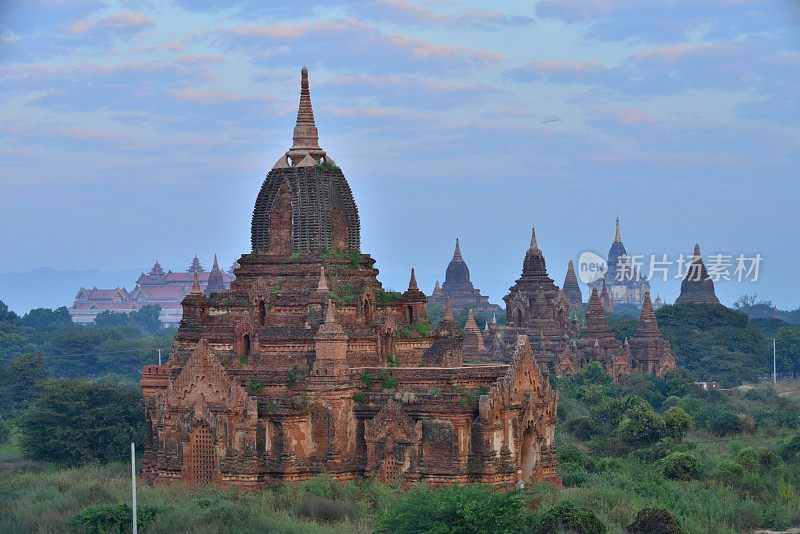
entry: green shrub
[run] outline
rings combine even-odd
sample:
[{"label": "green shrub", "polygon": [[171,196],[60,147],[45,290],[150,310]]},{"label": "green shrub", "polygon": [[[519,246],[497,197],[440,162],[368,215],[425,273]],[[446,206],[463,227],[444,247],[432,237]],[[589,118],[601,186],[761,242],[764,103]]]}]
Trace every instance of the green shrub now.
[{"label": "green shrub", "polygon": [[377,290],[376,293],[376,299],[379,304],[386,304],[398,302],[402,300],[402,293],[396,291],[384,290]]},{"label": "green shrub", "polygon": [[527,521],[527,513],[519,500],[515,498],[513,493],[492,492],[490,488],[480,485],[456,486],[435,490],[422,485],[416,485],[377,517],[375,532],[379,533],[406,534],[427,532],[440,533],[464,533],[479,532],[504,533],[519,532]]},{"label": "green shrub", "polygon": [[589,475],[586,468],[576,463],[568,462],[562,463],[560,459],[557,468],[557,474],[560,476],[565,487],[571,487],[580,486],[586,482],[587,482]]},{"label": "green shrub", "polygon": [[408,338],[412,335],[412,331],[410,327],[403,326],[396,328],[395,334],[398,339],[403,339]]},{"label": "green shrub", "polygon": [[665,431],[665,422],[649,405],[639,404],[627,410],[624,415],[617,428],[617,433],[619,437],[629,445],[633,447],[642,447],[651,445],[660,439]]},{"label": "green shrub", "polygon": [[662,416],[665,426],[665,435],[679,441],[683,439],[688,431],[693,428],[694,422],[691,416],[687,414],[685,410],[677,406],[674,406],[667,409]]},{"label": "green shrub", "polygon": [[736,455],[736,462],[748,471],[755,471],[759,469],[760,465],[758,452],[751,448],[744,448]]},{"label": "green shrub", "polygon": [[357,517],[358,515],[358,509],[355,504],[320,496],[312,495],[300,501],[297,507],[297,515],[321,522],[331,523]]},{"label": "green shrub", "polygon": [[536,534],[546,534],[566,532],[578,534],[605,534],[607,528],[591,511],[577,507],[567,501],[563,501],[539,514],[535,518],[530,532]]},{"label": "green shrub", "polygon": [[289,257],[289,260],[293,262],[296,262],[300,260],[302,256],[301,253],[296,251],[296,252],[291,253]]},{"label": "green shrub", "polygon": [[682,534],[682,531],[676,519],[672,516],[668,510],[661,508],[644,508],[638,512],[635,521],[626,527],[627,534]]},{"label": "green shrub", "polygon": [[261,389],[263,385],[259,380],[253,379],[252,378],[247,381],[246,386],[247,391],[249,395],[253,396],[257,394]]},{"label": "green shrub", "polygon": [[765,469],[770,469],[780,464],[781,460],[780,457],[773,452],[767,449],[766,449],[759,452],[758,456],[760,466]]},{"label": "green shrub", "polygon": [[[102,504],[90,506],[73,515],[64,524],[70,531],[88,534],[103,534],[109,532],[125,533],[131,532],[133,514],[131,507],[127,504],[123,503],[118,505]],[[159,510],[153,507],[141,506],[137,508],[137,526],[140,530],[153,521],[158,514]]]},{"label": "green shrub", "polygon": [[372,374],[366,371],[364,371],[360,374],[359,378],[362,383],[366,388],[370,388],[372,385],[374,380]]},{"label": "green shrub", "polygon": [[418,334],[424,337],[428,337],[432,335],[432,328],[430,324],[421,322],[417,323],[415,329]]},{"label": "green shrub", "polygon": [[557,447],[557,458],[559,463],[570,463],[585,466],[587,461],[586,455],[574,445],[570,443]]},{"label": "green shrub", "polygon": [[387,366],[392,367],[400,367],[401,361],[397,358],[396,358],[392,355],[388,355],[387,358]]},{"label": "green shrub", "polygon": [[722,483],[731,486],[736,486],[742,479],[745,473],[745,469],[739,463],[728,460],[725,460],[720,463],[715,472],[714,477]]},{"label": "green shrub", "polygon": [[780,447],[780,456],[787,462],[795,462],[800,461],[800,434],[795,434],[795,435],[786,440]]},{"label": "green shrub", "polygon": [[365,395],[363,392],[359,391],[353,394],[353,400],[357,403],[361,403],[365,401]]},{"label": "green shrub", "polygon": [[301,369],[294,365],[287,373],[287,385],[290,389],[292,387],[300,380],[305,376],[305,372]]},{"label": "green shrub", "polygon": [[10,427],[6,421],[0,416],[0,444],[6,443],[10,439],[11,431]]},{"label": "green shrub", "polygon": [[704,472],[701,460],[696,456],[692,454],[683,452],[675,452],[668,455],[663,461],[663,473],[665,477],[675,480],[692,480],[701,478]]}]

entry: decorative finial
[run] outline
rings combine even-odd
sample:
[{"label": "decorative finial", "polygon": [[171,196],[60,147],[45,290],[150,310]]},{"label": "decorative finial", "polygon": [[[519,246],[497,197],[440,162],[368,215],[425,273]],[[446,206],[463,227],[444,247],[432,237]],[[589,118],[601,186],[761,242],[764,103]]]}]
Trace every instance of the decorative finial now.
[{"label": "decorative finial", "polygon": [[201,295],[204,293],[203,292],[200,286],[199,281],[198,271],[194,271],[193,280],[193,285],[190,293],[194,295]]},{"label": "decorative finial", "polygon": [[459,261],[463,260],[462,255],[460,249],[459,239],[457,237],[456,240],[455,248],[453,256],[453,261]]},{"label": "decorative finial", "polygon": [[287,155],[291,160],[292,164],[295,165],[309,155],[318,163],[325,155],[325,151],[320,148],[318,141],[318,132],[315,122],[311,101],[307,68],[303,67],[301,73],[301,90],[296,125],[293,132],[293,144]]},{"label": "decorative finial", "polygon": [[614,242],[617,243],[621,243],[620,224],[619,216],[617,214],[616,223],[616,227],[615,238]]},{"label": "decorative finial", "polygon": [[495,315],[494,313],[492,319],[491,323],[492,325],[496,325],[497,323],[496,313]]},{"label": "decorative finial", "polygon": [[217,255],[215,252],[214,257],[214,258],[212,270],[219,270]]},{"label": "decorative finial", "polygon": [[695,258],[699,258],[701,257],[701,253],[699,243],[696,243],[694,247],[693,256],[694,254]]},{"label": "decorative finial", "polygon": [[327,281],[325,274],[324,266],[320,266],[320,277],[318,282],[317,291],[323,293],[330,291],[328,286]]},{"label": "decorative finial", "polygon": [[417,282],[415,276],[415,271],[413,267],[411,269],[410,279],[409,283],[408,290],[418,290]]},{"label": "decorative finial", "polygon": [[534,251],[539,250],[535,231],[535,227],[532,227],[532,229],[531,240],[529,249]]}]

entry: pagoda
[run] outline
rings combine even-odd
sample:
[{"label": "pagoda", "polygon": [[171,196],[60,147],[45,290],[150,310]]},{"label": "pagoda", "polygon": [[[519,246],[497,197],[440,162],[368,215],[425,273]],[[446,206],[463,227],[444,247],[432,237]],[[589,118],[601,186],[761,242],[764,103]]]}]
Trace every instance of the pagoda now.
[{"label": "pagoda", "polygon": [[437,279],[433,292],[428,301],[430,305],[443,305],[448,298],[452,307],[457,310],[463,310],[472,309],[474,313],[487,315],[501,312],[503,310],[498,305],[489,303],[489,296],[481,295],[480,290],[474,287],[470,277],[470,271],[462,256],[459,240],[457,237],[453,256],[446,270],[444,285],[440,285]]},{"label": "pagoda", "polygon": [[569,308],[571,312],[582,307],[582,294],[574,268],[573,260],[569,260],[567,271],[562,289],[569,303]]},{"label": "pagoda", "polygon": [[675,305],[684,304],[721,304],[715,293],[714,284],[708,273],[703,261],[699,244],[695,244],[692,260],[688,267],[681,284],[681,288],[679,296],[675,301]]},{"label": "pagoda", "polygon": [[432,485],[479,483],[508,488],[525,481],[546,480],[556,483],[554,444],[557,393],[540,372],[526,336],[517,336],[508,363],[464,364],[464,336],[447,305],[446,323],[433,327],[427,317],[425,296],[419,289],[412,269],[408,289],[399,296],[383,290],[373,258],[360,250],[360,221],[357,206],[343,172],[319,145],[306,68],[301,71],[300,101],[292,145],[267,174],[257,198],[252,218],[251,251],[241,256],[228,292],[204,294],[195,271],[193,288],[183,301],[183,314],[168,364],[145,367],[142,378],[147,435],[143,461],[146,480],[152,483],[214,484],[255,490],[270,484],[305,480],[323,472],[340,481],[366,477],[407,486],[422,481]]},{"label": "pagoda", "polygon": [[676,366],[676,359],[669,342],[663,338],[659,329],[650,296],[650,292],[646,290],[641,311],[639,324],[636,333],[629,343],[633,369],[640,372],[649,373],[661,376]]},{"label": "pagoda", "polygon": [[617,215],[615,227],[615,236],[608,253],[607,260],[608,269],[602,278],[590,284],[590,288],[595,286],[601,293],[601,299],[603,290],[602,285],[606,283],[610,306],[621,304],[630,304],[640,307],[646,290],[650,289],[649,283],[639,270],[638,266],[634,264],[633,258],[629,256],[621,238],[620,220]]}]

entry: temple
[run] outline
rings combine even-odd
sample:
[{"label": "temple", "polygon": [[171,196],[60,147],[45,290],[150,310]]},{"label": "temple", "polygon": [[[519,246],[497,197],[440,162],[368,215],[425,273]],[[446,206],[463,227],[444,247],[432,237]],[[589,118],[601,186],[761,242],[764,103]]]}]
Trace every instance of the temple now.
[{"label": "temple", "polygon": [[568,261],[568,267],[563,286],[563,291],[568,301],[570,311],[574,311],[582,307],[582,294],[574,268],[573,260]]},{"label": "temple", "polygon": [[610,308],[618,304],[629,304],[641,307],[644,297],[644,293],[650,289],[649,281],[639,272],[639,267],[631,256],[629,256],[621,239],[620,224],[619,216],[616,220],[615,237],[609,250],[607,258],[608,269],[604,277],[591,284],[590,288],[597,288],[602,295],[604,282],[607,287]]},{"label": "temple", "polygon": [[[538,243],[535,230],[532,230],[531,241],[523,262],[522,275],[510,289],[504,300],[506,304],[506,326],[491,324],[483,332],[485,349],[489,361],[508,361],[513,352],[514,340],[522,334],[528,339],[539,364],[550,372],[561,376],[575,373],[588,363],[599,362],[616,383],[622,376],[633,371],[647,372],[661,376],[675,366],[675,359],[669,344],[662,336],[657,326],[648,291],[644,293],[642,318],[636,335],[632,341],[617,339],[609,327],[606,313],[611,311],[612,305],[606,284],[601,283],[601,290],[593,287],[583,324],[579,322],[576,306],[577,296],[573,290],[572,300],[548,277],[544,255]],[[565,285],[572,285],[569,266]],[[465,329],[465,336],[473,329]]]},{"label": "temple", "polygon": [[430,305],[439,305],[444,306],[446,300],[449,300],[452,307],[457,310],[467,310],[472,309],[474,313],[489,315],[503,312],[499,305],[489,303],[489,297],[480,294],[480,290],[475,288],[470,278],[470,271],[463,258],[461,252],[459,240],[456,239],[455,248],[452,259],[447,266],[444,283],[441,287],[437,279],[433,292],[428,301]]},{"label": "temple", "polygon": [[86,289],[81,287],[76,295],[72,306],[68,309],[73,322],[77,324],[86,324],[93,323],[96,316],[103,311],[118,313],[128,313],[138,310],[147,305],[159,305],[161,309],[159,319],[164,327],[177,326],[182,316],[181,302],[191,290],[194,273],[198,274],[198,282],[203,289],[210,287],[209,291],[223,291],[229,286],[234,276],[220,270],[215,255],[214,260],[214,267],[211,272],[206,272],[196,254],[185,272],[165,271],[157,260],[147,274],[142,273],[136,281],[134,289],[129,292],[123,286],[112,289]]},{"label": "temple", "polygon": [[319,145],[306,68],[302,69],[300,101],[292,146],[268,172],[254,205],[251,237],[252,251],[241,256],[229,289],[205,293],[200,284],[200,273],[194,272],[192,287],[182,303],[183,314],[168,364],[145,367],[142,378],[147,435],[143,461],[146,480],[152,483],[216,484],[254,490],[269,484],[303,480],[325,471],[338,481],[366,477],[408,486],[420,480],[435,485],[477,482],[508,488],[521,481],[548,480],[556,483],[554,442],[557,395],[539,369],[538,358],[525,335],[514,336],[505,361],[472,365],[465,362],[465,354],[488,354],[475,338],[474,317],[465,334],[454,320],[450,300],[445,301],[445,320],[433,327],[427,317],[427,297],[419,290],[413,268],[405,293],[384,292],[371,256],[360,251],[360,221],[356,204],[343,172]]},{"label": "temple", "polygon": [[676,305],[683,304],[721,304],[715,293],[713,280],[709,276],[701,255],[699,244],[695,244],[692,260],[689,265],[681,284],[681,288],[679,296],[675,302]]}]

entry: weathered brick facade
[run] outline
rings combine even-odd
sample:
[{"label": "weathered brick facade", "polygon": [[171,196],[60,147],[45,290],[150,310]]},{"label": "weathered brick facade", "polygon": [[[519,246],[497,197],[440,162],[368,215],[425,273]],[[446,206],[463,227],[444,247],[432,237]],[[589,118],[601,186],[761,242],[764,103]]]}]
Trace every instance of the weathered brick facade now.
[{"label": "weathered brick facade", "polygon": [[293,146],[268,174],[255,205],[252,228],[252,253],[242,255],[229,290],[205,295],[197,282],[183,302],[183,316],[168,365],[145,367],[141,384],[145,399],[147,439],[144,456],[145,477],[151,482],[213,483],[251,490],[273,483],[306,479],[323,471],[342,481],[364,476],[408,485],[421,479],[433,484],[481,482],[505,488],[521,480],[559,480],[555,474],[554,437],[557,394],[542,376],[526,336],[515,338],[507,364],[464,365],[464,336],[448,309],[448,319],[434,329],[427,318],[425,294],[418,290],[413,270],[408,290],[401,295],[383,291],[372,257],[360,252],[359,215],[345,177],[318,144],[305,68],[301,84],[301,100]]}]

